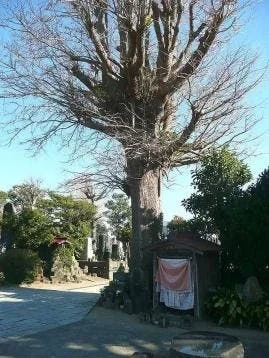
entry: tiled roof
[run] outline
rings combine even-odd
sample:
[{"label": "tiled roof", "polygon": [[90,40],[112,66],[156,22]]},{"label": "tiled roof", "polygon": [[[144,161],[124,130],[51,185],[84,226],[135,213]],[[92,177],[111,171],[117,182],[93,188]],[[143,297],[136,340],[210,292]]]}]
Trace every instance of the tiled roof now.
[{"label": "tiled roof", "polygon": [[157,250],[166,248],[170,246],[176,246],[176,247],[196,252],[200,253],[207,252],[216,252],[220,251],[220,246],[214,243],[204,239],[200,238],[198,235],[190,233],[171,233],[167,239],[155,242],[144,247],[144,249],[152,251],[157,251]]}]

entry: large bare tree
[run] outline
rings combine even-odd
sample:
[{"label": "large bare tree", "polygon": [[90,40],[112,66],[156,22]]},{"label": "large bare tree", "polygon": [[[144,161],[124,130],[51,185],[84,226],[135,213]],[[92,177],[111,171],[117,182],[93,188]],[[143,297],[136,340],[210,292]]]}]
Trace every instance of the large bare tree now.
[{"label": "large bare tree", "polygon": [[244,100],[246,94],[258,82],[253,68],[256,58],[241,48],[235,48],[234,44],[228,48],[227,44],[237,30],[239,14],[248,1],[238,0],[42,0],[32,2],[24,1],[10,12],[3,24],[8,32],[7,40],[1,61],[2,96],[20,104],[20,113],[10,124],[15,136],[24,129],[28,133],[31,143],[38,148],[55,135],[61,138],[62,144],[75,143],[74,151],[92,152],[97,144],[105,154],[100,161],[108,164],[112,179],[119,180],[119,172],[124,172],[125,178],[120,184],[131,198],[133,227],[131,249],[131,268],[133,272],[141,266],[141,249],[143,245],[153,239],[151,228],[160,214],[160,187],[163,174],[172,168],[197,162],[209,146],[241,141],[239,135],[246,132],[253,123]]}]

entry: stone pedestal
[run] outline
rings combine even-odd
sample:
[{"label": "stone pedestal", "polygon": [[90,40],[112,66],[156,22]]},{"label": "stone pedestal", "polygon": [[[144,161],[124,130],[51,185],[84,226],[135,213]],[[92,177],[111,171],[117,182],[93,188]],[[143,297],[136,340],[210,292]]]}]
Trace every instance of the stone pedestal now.
[{"label": "stone pedestal", "polygon": [[200,358],[198,357],[231,358],[244,358],[244,349],[242,343],[236,337],[220,333],[214,332],[201,331],[197,332],[189,332],[173,338],[172,342],[172,346],[169,351],[169,358],[189,358],[193,357]]}]

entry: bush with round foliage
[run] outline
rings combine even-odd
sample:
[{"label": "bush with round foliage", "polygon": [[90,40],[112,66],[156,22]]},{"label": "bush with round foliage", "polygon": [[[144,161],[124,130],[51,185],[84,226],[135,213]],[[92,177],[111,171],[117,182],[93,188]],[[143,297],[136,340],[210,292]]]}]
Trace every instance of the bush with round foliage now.
[{"label": "bush with round foliage", "polygon": [[38,254],[30,250],[26,249],[10,249],[0,256],[0,271],[2,271],[7,282],[15,284],[19,284],[23,282],[30,283],[34,281],[41,268],[41,262]]},{"label": "bush with round foliage", "polygon": [[237,290],[225,287],[220,287],[210,291],[207,299],[205,303],[205,309],[207,314],[220,325],[228,325],[246,327],[260,328],[264,330],[269,330],[269,297],[268,293],[264,293],[262,298],[257,302],[250,303],[244,300],[242,294],[238,293]]}]

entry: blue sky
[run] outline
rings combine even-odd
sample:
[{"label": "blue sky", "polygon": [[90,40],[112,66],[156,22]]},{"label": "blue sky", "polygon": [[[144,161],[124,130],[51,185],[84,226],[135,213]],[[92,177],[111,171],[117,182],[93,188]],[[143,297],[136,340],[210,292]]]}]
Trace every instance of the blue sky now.
[{"label": "blue sky", "polygon": [[[263,118],[257,125],[255,129],[251,134],[260,137],[255,141],[249,144],[249,150],[256,154],[244,159],[251,169],[254,179],[266,168],[269,166],[269,73],[267,71],[261,84],[250,94],[249,99],[252,104],[261,103],[255,110],[256,116]],[[269,60],[269,0],[257,1],[251,12],[246,13],[247,22],[240,33],[236,38],[234,42],[238,44],[243,44],[249,48],[254,50],[258,50],[260,57],[259,63],[262,68]],[[168,187],[163,189],[163,197],[162,202],[164,210],[164,220],[170,220],[175,215],[179,215],[185,217],[190,217],[181,205],[181,200],[188,197],[193,191],[190,185],[191,181],[191,170],[195,166],[182,168],[179,172],[172,173],[171,178],[171,183]]]},{"label": "blue sky", "polygon": [[[71,176],[67,171],[77,171],[84,162],[80,162],[75,165],[65,162],[69,159],[67,150],[60,150],[53,143],[49,143],[46,148],[46,152],[43,152],[32,158],[32,153],[28,151],[22,146],[17,143],[13,143],[8,147],[0,146],[0,186],[0,190],[9,190],[14,184],[19,184],[32,177],[33,178],[41,179],[44,187],[54,189],[67,178]],[[261,85],[253,91],[250,97],[251,103],[262,103],[255,109],[257,116],[263,117],[255,129],[254,135],[263,134],[256,142],[250,143],[251,146],[250,151],[255,150],[256,155],[245,159],[250,167],[255,179],[262,170],[269,166],[269,76],[268,71]],[[245,26],[237,37],[236,42],[243,44],[252,49],[258,49],[260,53],[260,63],[262,67],[269,59],[269,4],[268,0],[264,0],[256,3],[251,12],[247,14],[249,19]],[[191,181],[190,170],[190,166],[170,174],[170,180],[163,189],[162,198],[162,202],[165,220],[169,220],[175,215],[187,216],[184,209],[180,204],[182,199],[188,197],[192,191],[190,185]],[[0,103],[0,118],[5,116],[6,106]],[[0,145],[7,139],[0,136]]]}]

